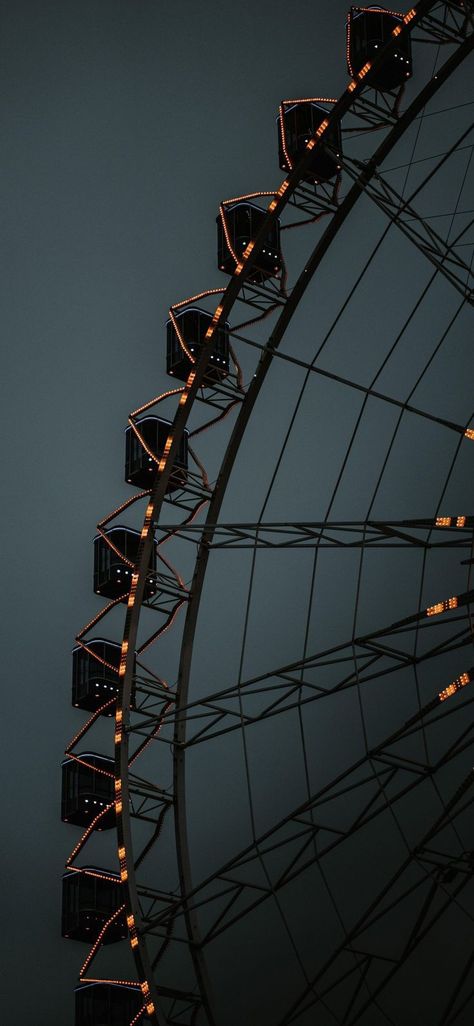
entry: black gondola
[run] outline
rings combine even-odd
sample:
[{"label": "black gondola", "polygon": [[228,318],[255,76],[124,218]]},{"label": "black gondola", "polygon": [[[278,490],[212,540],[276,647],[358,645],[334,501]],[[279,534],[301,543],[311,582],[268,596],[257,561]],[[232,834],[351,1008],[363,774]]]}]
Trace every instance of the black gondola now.
[{"label": "black gondola", "polygon": [[[87,650],[81,645],[74,647],[72,655],[72,702],[75,707],[88,711],[94,712],[110,699],[118,697],[118,672],[120,660],[121,648],[119,644],[100,638],[96,638],[87,641]],[[111,716],[116,712],[113,704],[104,711],[104,715]]]},{"label": "black gondola", "polygon": [[[131,576],[137,562],[140,539],[140,533],[127,527],[115,526],[105,532],[119,552],[123,554],[129,562],[125,562],[100,534],[94,538],[94,593],[110,599],[116,599],[124,596],[125,602],[131,586]],[[150,598],[157,592],[153,574],[156,570],[156,553],[154,549],[150,558],[149,569],[150,573],[145,586],[145,598]]]},{"label": "black gondola", "polygon": [[[75,1026],[127,1026],[136,1018],[143,1006],[143,999],[140,989],[123,984],[101,983],[92,983],[79,986],[75,991]],[[145,1025],[150,1019],[140,1017],[140,1026]]]},{"label": "black gondola", "polygon": [[[157,472],[157,464],[145,449],[131,426],[125,432],[126,441],[125,480],[129,483],[142,489],[151,488]],[[144,440],[147,447],[158,459],[162,457],[171,426],[171,422],[154,416],[148,416],[143,418],[137,423],[137,427]],[[186,481],[186,474],[188,466],[188,431],[184,431],[170,478],[166,490],[167,494],[183,487]]]},{"label": "black gondola", "polygon": [[[190,307],[174,313],[178,331],[170,318],[167,322],[167,373],[181,380],[186,381],[193,366],[192,362],[183,347],[182,341],[191,355],[197,360],[205,340],[206,333],[212,321],[212,315],[205,311],[198,308]],[[205,383],[215,383],[227,377],[229,372],[229,342],[228,338],[229,326],[227,321],[223,326],[219,326],[214,333],[213,340],[213,345],[204,379]],[[181,336],[181,343],[178,332]]]},{"label": "black gondola", "polygon": [[[307,100],[290,104],[282,103],[277,121],[279,152],[279,167],[289,173],[303,154],[310,139],[314,137],[317,130],[328,114],[328,109],[316,100]],[[336,177],[341,168],[342,144],[340,122],[336,121],[328,126],[324,134],[324,144],[315,148],[305,179],[311,183],[328,181]],[[326,146],[333,152],[327,152]]]},{"label": "black gondola", "polygon": [[[85,827],[89,825],[95,817],[114,801],[114,759],[94,753],[84,752],[77,756],[84,762],[79,762],[74,758],[69,757],[62,761],[62,788],[61,817],[62,821]],[[97,825],[98,830],[111,828],[115,823],[115,811],[113,806],[100,820]]]},{"label": "black gondola", "polygon": [[[247,201],[239,201],[225,208],[224,219],[221,214],[217,217],[218,241],[218,268],[228,274],[233,274],[236,267],[250,241],[255,239],[260,228],[267,215],[267,211],[255,204]],[[260,253],[256,256],[255,261],[249,280],[260,284],[277,275],[282,267],[282,258],[280,240],[280,222],[277,218],[272,225]]]},{"label": "black gondola", "polygon": [[[351,6],[348,15],[346,28],[347,40],[347,63],[349,72],[354,78],[368,61],[373,62],[382,48],[394,37],[394,31],[403,25],[403,15],[375,5],[367,7]],[[411,38],[407,32],[404,37],[397,41],[390,54],[385,57],[379,69],[368,72],[367,81],[373,88],[382,91],[390,91],[400,88],[412,74]]]},{"label": "black gondola", "polygon": [[[123,889],[119,875],[93,866],[86,866],[80,872],[69,870],[63,875],[62,894],[62,936],[70,939],[89,942],[95,941],[105,925],[124,903]],[[125,913],[123,912],[111,921],[103,935],[101,943],[109,944],[126,938],[128,933]]]}]

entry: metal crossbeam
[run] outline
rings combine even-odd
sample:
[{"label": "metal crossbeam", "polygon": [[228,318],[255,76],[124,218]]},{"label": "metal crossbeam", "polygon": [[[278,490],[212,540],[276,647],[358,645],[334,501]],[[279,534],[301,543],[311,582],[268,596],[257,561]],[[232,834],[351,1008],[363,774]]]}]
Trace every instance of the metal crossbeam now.
[{"label": "metal crossbeam", "polygon": [[254,522],[211,524],[190,524],[177,527],[167,524],[158,524],[158,530],[166,534],[173,531],[177,537],[199,543],[203,540],[209,548],[230,550],[246,548],[272,549],[291,548],[312,548],[316,547],[336,549],[367,548],[421,548],[425,549],[444,548],[470,549],[472,545],[472,535],[474,527],[474,517],[451,517],[452,525],[441,525],[432,519],[421,520],[346,522],[329,521],[301,522]]}]

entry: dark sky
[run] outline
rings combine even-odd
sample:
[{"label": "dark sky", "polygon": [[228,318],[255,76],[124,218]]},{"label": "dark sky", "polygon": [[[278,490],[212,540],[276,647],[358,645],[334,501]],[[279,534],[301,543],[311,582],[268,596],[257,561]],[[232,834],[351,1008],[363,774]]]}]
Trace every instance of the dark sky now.
[{"label": "dark sky", "polygon": [[[73,1026],[73,991],[83,947],[60,939],[60,876],[76,834],[60,823],[60,763],[65,745],[83,721],[70,706],[71,650],[76,632],[100,608],[92,592],[92,540],[97,520],[129,495],[123,480],[123,431],[129,411],[169,386],[164,363],[165,323],[169,304],[221,282],[215,259],[215,218],[220,199],[250,191],[278,187],[275,116],[282,97],[339,96],[347,82],[344,55],[345,0],[244,3],[136,0],[3,0],[2,100],[4,129],[4,335],[2,416],[4,424],[3,593],[4,782],[2,847],[4,1016],[22,1025]],[[244,677],[301,655],[311,579],[311,554],[292,557],[258,557],[250,630],[242,650],[243,617],[250,573],[250,554],[226,556],[210,567],[193,681],[198,696],[235,680],[242,653]],[[434,516],[459,439],[428,423],[404,420],[373,507],[370,501],[398,414],[392,406],[371,400],[331,511],[332,518]],[[306,389],[263,519],[315,520],[324,516],[361,402],[360,396],[317,377]],[[321,366],[368,384],[431,272],[427,263],[392,231],[354,305],[341,320]],[[198,877],[246,840],[249,824],[240,739],[195,757],[190,790],[193,853]],[[302,381],[301,372],[281,363],[271,372],[237,465],[223,512],[224,520],[254,520],[259,515]],[[383,217],[363,201],[298,313],[282,350],[310,360],[383,227]],[[249,743],[259,828],[304,792],[299,736],[294,723],[276,726]],[[472,398],[468,319],[463,310],[416,394],[417,405],[462,424],[470,418]],[[460,301],[444,280],[436,284],[377,383],[381,393],[407,394]],[[415,612],[420,598],[420,559],[388,555],[364,567],[360,629]],[[324,555],[319,568],[325,598],[310,613],[307,629],[312,650],[351,636],[358,558],[337,556],[330,566]],[[309,723],[311,784],[318,777],[319,751],[329,775],[355,755],[362,737],[348,728],[357,712],[350,705]],[[472,175],[460,194],[470,150],[456,156],[446,179],[419,200],[424,214],[449,214],[472,207]],[[468,121],[436,117],[402,142],[391,167],[444,150]],[[260,992],[256,962],[247,941],[239,937],[223,950],[218,1000],[229,985],[236,951],[245,947],[250,963],[241,969],[263,1026],[277,1013]],[[422,601],[456,593],[465,587],[465,570],[441,556],[427,568]],[[441,512],[468,513],[472,494],[472,457],[464,445]],[[377,701],[366,712],[374,734],[411,713],[392,689],[382,710]],[[469,78],[464,70],[435,102],[435,110],[469,99]],[[205,437],[200,450],[215,478],[227,428]],[[314,245],[311,229],[301,242],[288,233],[288,251],[297,259]],[[159,665],[172,675],[178,641],[168,638]],[[463,671],[466,656],[457,657],[423,687]],[[302,919],[293,925],[302,951],[311,951],[311,938]],[[272,917],[254,925],[253,944],[268,930]],[[246,1023],[249,1011],[243,998],[232,1013]],[[241,355],[247,377],[252,373],[252,355]],[[333,869],[336,888],[349,863]],[[390,180],[402,189],[405,169]],[[408,810],[406,830],[417,813]]]}]

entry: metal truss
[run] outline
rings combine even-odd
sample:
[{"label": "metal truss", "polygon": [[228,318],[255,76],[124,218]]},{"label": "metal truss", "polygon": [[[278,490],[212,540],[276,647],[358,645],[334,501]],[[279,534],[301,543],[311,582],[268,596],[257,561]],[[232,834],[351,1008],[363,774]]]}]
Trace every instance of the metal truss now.
[{"label": "metal truss", "polygon": [[[175,536],[196,543],[201,542],[214,550],[261,549],[266,550],[296,548],[329,548],[333,549],[372,548],[422,548],[426,550],[450,548],[471,550],[474,517],[458,517],[438,518],[439,523],[428,519],[394,521],[340,522],[323,521],[317,522],[259,523],[214,523],[180,525]],[[173,525],[156,524],[157,532],[167,534],[174,529]]]}]

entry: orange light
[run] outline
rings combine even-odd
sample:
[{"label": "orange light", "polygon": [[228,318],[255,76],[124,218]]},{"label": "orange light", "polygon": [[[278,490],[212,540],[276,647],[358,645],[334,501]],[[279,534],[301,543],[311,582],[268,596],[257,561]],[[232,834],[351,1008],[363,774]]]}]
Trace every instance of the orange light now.
[{"label": "orange light", "polygon": [[78,977],[81,979],[84,973],[92,961],[102,941],[102,939],[107,931],[109,926],[121,915],[125,909],[125,905],[123,905],[114,912],[106,922],[99,933],[95,942],[83,964]]},{"label": "orange light", "polygon": [[196,359],[192,354],[188,348],[186,344],[183,336],[180,330],[179,325],[173,311],[173,307],[171,307],[169,311],[170,318],[180,345],[185,354],[191,363],[195,365]]},{"label": "orange light", "polygon": [[238,264],[238,259],[235,251],[232,245],[230,234],[228,228],[225,209],[223,204],[221,202],[219,209],[219,213],[227,246],[228,250],[232,257],[235,263]]},{"label": "orange light", "polygon": [[372,66],[370,61],[369,61],[365,63],[365,64],[358,73],[357,76],[359,80],[362,80],[367,74]]},{"label": "orange light", "polygon": [[293,168],[293,163],[288,153],[286,146],[286,133],[284,119],[284,110],[285,100],[280,104],[279,111],[280,137],[281,137],[282,147],[287,165],[290,172]]},{"label": "orange light", "polygon": [[81,982],[96,983],[104,983],[109,984],[122,985],[139,989],[139,984],[134,981],[132,981],[121,979],[97,978],[81,977]]},{"label": "orange light", "polygon": [[403,19],[404,23],[407,24],[416,16],[417,11],[415,7],[405,14],[405,15]]},{"label": "orange light", "polygon": [[113,807],[113,803],[110,803],[101,810],[94,818],[84,832],[68,858],[66,861],[66,868],[70,868],[73,861],[82,849],[88,838],[101,818],[105,816]]},{"label": "orange light", "polygon": [[110,882],[117,883],[117,877],[109,874],[100,873],[96,871],[91,870],[80,867],[74,867],[70,866],[72,867],[67,867],[69,872],[77,873],[83,875],[105,880]]},{"label": "orange light", "polygon": [[440,702],[442,702],[446,700],[458,691],[470,683],[472,679],[470,673],[471,672],[464,672],[443,690],[438,695]]},{"label": "orange light", "polygon": [[438,615],[448,610],[457,608],[458,604],[458,599],[456,595],[446,600],[439,602],[432,606],[426,609],[426,616],[433,616]]},{"label": "orange light", "polygon": [[435,526],[438,527],[447,527],[451,526],[452,517],[437,517],[435,522]]},{"label": "orange light", "polygon": [[402,32],[402,27],[398,25],[392,30],[392,34],[395,38],[396,37]]},{"label": "orange light", "polygon": [[175,310],[204,298],[217,294],[222,294],[224,290],[221,288],[215,288],[209,290],[203,291],[177,303],[173,304],[172,310]]},{"label": "orange light", "polygon": [[131,418],[135,418],[155,405],[174,395],[180,394],[183,390],[182,386],[177,388],[170,389],[160,394],[159,396],[155,397],[132,412],[129,421],[133,428],[133,423]]},{"label": "orange light", "polygon": [[274,195],[274,192],[269,190],[265,191],[258,191],[224,200],[222,205],[227,206],[236,203],[241,202],[255,198]]},{"label": "orange light", "polygon": [[102,713],[106,709],[116,702],[116,697],[110,699],[102,705],[92,714],[84,725],[75,735],[65,750],[65,755],[69,755],[74,747],[78,742],[88,731],[92,725]]},{"label": "orange light", "polygon": [[458,516],[456,520],[456,527],[463,528],[466,524],[466,516]]}]

